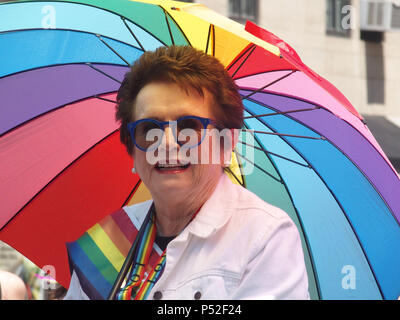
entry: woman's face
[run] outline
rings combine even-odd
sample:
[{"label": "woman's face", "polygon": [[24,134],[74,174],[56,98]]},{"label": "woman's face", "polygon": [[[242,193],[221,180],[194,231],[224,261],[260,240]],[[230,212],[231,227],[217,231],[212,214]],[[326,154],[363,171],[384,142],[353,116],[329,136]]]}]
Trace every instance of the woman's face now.
[{"label": "woman's face", "polygon": [[[181,147],[176,142],[171,128],[167,126],[160,146],[154,151],[142,151],[135,146],[133,155],[136,171],[150,191],[153,197],[169,195],[175,197],[196,197],[212,186],[216,185],[222,173],[221,161],[212,161],[208,155],[202,159],[201,154],[215,152],[215,145],[211,140],[216,138],[211,135],[204,140],[198,147],[191,151],[197,161],[193,161],[189,158],[184,158]],[[203,97],[196,91],[190,88],[187,92],[174,83],[153,82],[148,84],[141,89],[136,99],[135,106],[135,120],[151,118],[161,121],[172,121],[184,116],[195,116],[214,119],[213,106],[213,100],[211,94],[205,90]],[[217,153],[223,152],[218,148]],[[207,128],[212,129],[212,125]]]}]

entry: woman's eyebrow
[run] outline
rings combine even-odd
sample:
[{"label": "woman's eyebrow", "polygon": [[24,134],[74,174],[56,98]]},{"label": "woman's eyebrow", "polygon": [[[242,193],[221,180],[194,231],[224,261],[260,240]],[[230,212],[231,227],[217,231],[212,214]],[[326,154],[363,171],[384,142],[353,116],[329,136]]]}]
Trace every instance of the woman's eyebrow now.
[{"label": "woman's eyebrow", "polygon": [[[174,121],[180,118],[187,116],[193,116],[192,114],[184,113],[177,116],[172,119],[165,120],[167,119],[163,118],[162,118],[156,115],[155,116],[149,115],[146,116],[142,118],[143,119],[153,119],[161,122],[168,121]],[[141,119],[137,119],[140,120],[142,120]]]},{"label": "woman's eyebrow", "polygon": [[161,122],[164,121],[163,119],[157,116],[147,115],[145,116],[144,116],[140,118],[136,119],[137,121],[145,119],[151,119],[156,120]]}]

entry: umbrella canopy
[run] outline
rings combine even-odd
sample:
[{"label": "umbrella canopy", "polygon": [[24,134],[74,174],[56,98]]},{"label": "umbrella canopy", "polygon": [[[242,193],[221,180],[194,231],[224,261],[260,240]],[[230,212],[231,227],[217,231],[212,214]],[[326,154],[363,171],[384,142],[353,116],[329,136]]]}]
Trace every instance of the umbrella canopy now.
[{"label": "umbrella canopy", "polygon": [[[252,130],[253,144],[249,146],[244,131],[233,161],[231,178],[267,201],[285,210],[297,225],[301,236],[308,274],[311,297],[325,299],[396,299],[400,294],[400,256],[397,251],[400,244],[400,180],[387,158],[353,106],[338,90],[303,64],[293,49],[282,40],[251,23],[243,26],[221,16],[201,5],[167,1],[87,1],[19,2],[1,4],[0,41],[0,86],[2,104],[0,111],[0,239],[11,245],[40,266],[53,265],[56,271],[55,278],[67,288],[69,280],[65,242],[74,240],[103,217],[124,205],[149,199],[149,194],[136,175],[131,175],[132,161],[119,141],[118,125],[115,121],[115,96],[124,74],[132,63],[145,51],[164,45],[191,45],[217,57],[226,67],[241,89],[245,110],[245,127]],[[243,169],[254,168],[250,173]]]}]

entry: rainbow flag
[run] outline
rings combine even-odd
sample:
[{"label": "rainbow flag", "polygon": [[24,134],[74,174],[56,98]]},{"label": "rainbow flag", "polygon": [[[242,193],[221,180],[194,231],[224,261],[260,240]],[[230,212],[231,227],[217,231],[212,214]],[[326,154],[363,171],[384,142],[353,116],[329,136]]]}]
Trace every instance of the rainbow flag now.
[{"label": "rainbow flag", "polygon": [[[132,221],[123,208],[106,217],[88,230],[76,241],[67,243],[67,247],[71,273],[75,271],[79,279],[83,291],[87,294],[90,299],[102,300],[107,298],[129,251],[138,232],[138,227]],[[160,258],[160,256],[153,247],[150,257],[149,262],[146,272],[150,272]]]}]

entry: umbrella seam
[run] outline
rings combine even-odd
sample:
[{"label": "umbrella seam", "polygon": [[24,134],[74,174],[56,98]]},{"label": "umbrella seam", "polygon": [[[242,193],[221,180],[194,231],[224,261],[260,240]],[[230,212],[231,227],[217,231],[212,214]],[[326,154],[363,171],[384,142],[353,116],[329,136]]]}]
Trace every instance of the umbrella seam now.
[{"label": "umbrella seam", "polygon": [[302,112],[307,111],[311,111],[316,110],[321,108],[317,106],[314,108],[298,109],[286,111],[272,113],[257,115],[244,117],[244,119],[249,119],[262,117],[278,115],[283,115],[291,113]]},{"label": "umbrella seam", "polygon": [[185,33],[181,28],[180,26],[172,16],[163,8],[162,9],[164,10],[164,14],[170,18],[175,25],[179,30],[184,37],[187,42],[187,45],[192,46],[190,42],[188,37],[187,37]]},{"label": "umbrella seam", "polygon": [[115,81],[119,83],[120,85],[122,82],[109,75],[103,71],[93,66],[92,63],[88,62],[84,64],[88,66],[89,66],[89,67],[98,72]]},{"label": "umbrella seam", "polygon": [[215,58],[215,26],[216,25],[212,24],[212,45],[213,43],[212,48],[212,54]]},{"label": "umbrella seam", "polygon": [[[277,70],[266,71],[262,71],[250,74],[251,75],[246,75],[238,77],[234,79],[235,81],[240,80],[247,78],[249,78],[258,75],[266,74],[270,74],[275,72],[290,71],[298,71],[300,70],[290,69],[275,69]],[[246,89],[244,90],[252,91],[252,88],[248,88],[250,89]]]},{"label": "umbrella seam", "polygon": [[163,7],[159,5],[160,8],[162,9],[164,13],[165,19],[168,29],[172,44],[173,45],[175,45],[174,39],[172,33],[170,25],[168,19],[166,11]]},{"label": "umbrella seam", "polygon": [[[255,130],[252,130],[253,132],[262,134],[266,134],[279,136],[283,136],[299,138],[309,139],[316,140],[325,140],[325,138],[323,136],[317,137],[306,136],[296,135],[282,133],[276,132],[271,132]],[[246,111],[248,111],[247,108]]]},{"label": "umbrella seam", "polygon": [[238,152],[239,157],[243,158],[244,159],[249,162],[257,168],[269,176],[276,181],[282,184],[282,180],[278,179],[271,174],[269,173],[265,170],[250,160],[246,157],[242,155],[239,153]]},{"label": "umbrella seam", "polygon": [[143,52],[146,51],[145,49],[139,40],[135,35],[133,31],[131,29],[126,22],[126,18],[122,16],[119,17],[122,19],[122,20],[124,24],[135,40],[139,45],[141,49]]},{"label": "umbrella seam", "polygon": [[97,99],[112,103],[117,104],[117,101],[116,101],[109,99],[104,98],[97,95],[93,95],[92,97],[94,98],[98,98]]},{"label": "umbrella seam", "polygon": [[[243,181],[243,183],[239,180],[235,173],[229,168],[231,167],[228,167],[226,168],[229,172],[242,187],[245,187],[244,180]],[[235,154],[237,155],[236,151]],[[243,176],[241,177],[243,178]]]},{"label": "umbrella seam", "polygon": [[[37,115],[15,126],[0,134],[0,138],[1,138],[5,135],[32,121],[37,119],[48,114],[73,104],[92,98],[100,98],[95,96],[97,95],[93,95],[91,96],[85,97],[80,99],[74,100],[60,106],[58,106],[52,109]],[[111,91],[109,92],[101,93],[101,95],[106,95],[114,93],[116,93],[116,91]]]},{"label": "umbrella seam", "polygon": [[233,74],[231,75],[232,79],[240,69],[249,58],[254,51],[255,51],[256,47],[254,44],[251,49],[250,50],[250,51],[240,64]]},{"label": "umbrella seam", "polygon": [[[82,65],[88,64],[88,62],[75,62],[71,63],[64,63],[54,64],[36,67],[15,72],[4,76],[0,76],[0,81],[8,77],[14,76],[15,75],[22,74],[28,72],[42,69],[55,67],[59,66],[78,65]],[[127,66],[121,64],[107,63],[93,62],[95,63],[90,63],[91,64],[109,66],[116,66],[128,68]]]},{"label": "umbrella seam", "polygon": [[226,69],[229,71],[242,57],[250,51],[253,46],[253,44],[251,43],[247,45],[234,59],[227,67]]},{"label": "umbrella seam", "polygon": [[[111,13],[111,14],[121,17],[119,18],[124,18],[146,32],[150,35],[152,36],[164,45],[166,45],[165,42],[160,39],[151,32],[136,23],[130,19],[120,14],[109,9],[93,5],[93,4],[82,3],[70,1],[56,1],[60,3],[65,3],[90,7],[94,8]],[[16,2],[12,2],[0,3],[0,5],[14,5],[22,3],[30,3],[33,1],[20,1]],[[47,1],[36,1],[39,2],[49,2]],[[62,30],[60,29],[55,29],[58,30]]]},{"label": "umbrella seam", "polygon": [[262,87],[255,90],[250,90],[253,92],[248,95],[242,98],[242,100],[247,99],[255,94],[260,92],[267,88],[268,87],[290,76],[296,72],[298,71],[296,70],[294,70],[288,74],[285,75],[273,81]]},{"label": "umbrella seam", "polygon": [[98,34],[96,34],[96,37],[104,44],[115,54],[122,60],[126,63],[127,66],[130,66],[130,64],[110,45]]},{"label": "umbrella seam", "polygon": [[134,45],[118,39],[92,32],[80,30],[64,28],[51,29],[35,28],[27,28],[25,29],[18,29],[12,30],[0,31],[0,35],[5,34],[11,33],[15,33],[29,31],[47,31],[45,32],[52,31],[67,31],[77,33],[87,34],[97,36],[103,36],[103,37],[123,44],[132,47],[136,49],[141,50],[142,49]]},{"label": "umbrella seam", "polygon": [[291,162],[299,165],[305,167],[310,168],[310,166],[308,165],[303,164],[299,162],[288,158],[283,156],[259,147],[253,146],[240,140],[237,142],[239,142],[245,145],[250,146],[256,149],[264,152],[265,153],[271,154],[275,156]]},{"label": "umbrella seam", "polygon": [[207,54],[209,45],[209,42],[211,34],[211,24],[210,24],[208,29],[208,33],[206,43],[205,53]]},{"label": "umbrella seam", "polygon": [[123,203],[121,207],[121,208],[127,205],[129,201],[135,193],[139,187],[140,183],[141,185],[142,180],[140,178],[138,181],[130,192],[128,196],[124,202]]}]

